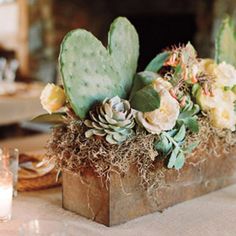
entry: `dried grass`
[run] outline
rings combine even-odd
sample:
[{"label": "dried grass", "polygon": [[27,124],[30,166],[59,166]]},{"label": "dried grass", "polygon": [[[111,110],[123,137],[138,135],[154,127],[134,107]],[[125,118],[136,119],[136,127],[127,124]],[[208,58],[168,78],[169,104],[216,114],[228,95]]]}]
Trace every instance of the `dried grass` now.
[{"label": "dried grass", "polygon": [[83,124],[75,121],[70,121],[67,125],[54,127],[51,137],[47,145],[47,156],[50,160],[54,160],[59,170],[67,169],[75,173],[79,173],[81,169],[91,167],[100,177],[103,176],[109,180],[109,174],[111,171],[115,171],[121,174],[128,172],[130,165],[134,164],[138,167],[140,175],[145,179],[153,165],[152,159],[153,159],[158,155],[157,151],[153,149],[153,143],[156,137],[155,135],[145,133],[138,131],[138,135],[130,139],[120,145],[112,145],[108,143],[102,138],[92,138],[88,139],[84,137],[85,128]]},{"label": "dried grass", "polygon": [[[104,177],[109,182],[110,173],[115,172],[122,175],[128,172],[131,165],[135,165],[137,167],[140,178],[141,185],[148,190],[151,194],[153,190],[161,186],[165,181],[165,172],[169,171],[166,166],[162,156],[154,149],[153,144],[154,140],[158,139],[158,135],[148,134],[142,130],[137,130],[137,135],[130,139],[120,145],[112,145],[108,143],[102,138],[93,138],[87,139],[84,135],[86,128],[82,122],[71,120],[66,125],[54,127],[51,137],[47,145],[47,157],[54,160],[59,170],[67,169],[75,173],[80,173],[81,170],[85,168],[92,168],[99,177]],[[219,150],[218,146],[224,147],[223,152],[228,153],[231,147],[236,144],[236,133],[229,130],[222,130],[214,128],[209,125],[209,121],[207,117],[203,116],[199,119],[200,129],[199,134],[188,133],[185,146],[196,141],[200,141],[199,147],[192,153],[186,157],[186,162],[191,162],[191,158],[198,149],[207,150],[211,154],[217,156],[223,150]]]}]

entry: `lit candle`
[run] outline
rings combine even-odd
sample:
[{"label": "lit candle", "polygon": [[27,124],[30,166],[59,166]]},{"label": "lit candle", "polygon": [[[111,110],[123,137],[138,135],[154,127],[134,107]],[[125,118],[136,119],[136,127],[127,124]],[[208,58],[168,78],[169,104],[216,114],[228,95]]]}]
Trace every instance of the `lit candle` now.
[{"label": "lit candle", "polygon": [[0,170],[0,222],[4,222],[10,220],[11,218],[12,203],[13,185],[13,177],[12,173],[5,169],[6,170]]}]

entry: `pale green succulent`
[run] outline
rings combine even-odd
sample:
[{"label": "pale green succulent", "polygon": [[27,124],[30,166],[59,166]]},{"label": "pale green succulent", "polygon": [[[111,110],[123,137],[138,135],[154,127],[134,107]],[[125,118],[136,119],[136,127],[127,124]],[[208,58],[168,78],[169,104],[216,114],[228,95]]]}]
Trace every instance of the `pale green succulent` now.
[{"label": "pale green succulent", "polygon": [[120,144],[126,140],[134,134],[133,128],[135,124],[133,111],[130,106],[129,102],[117,96],[110,99],[105,99],[100,106],[97,106],[94,111],[90,111],[90,119],[85,120],[85,125],[90,129],[85,132],[85,135],[88,139],[94,135],[100,136],[104,136],[107,142],[111,144]]}]

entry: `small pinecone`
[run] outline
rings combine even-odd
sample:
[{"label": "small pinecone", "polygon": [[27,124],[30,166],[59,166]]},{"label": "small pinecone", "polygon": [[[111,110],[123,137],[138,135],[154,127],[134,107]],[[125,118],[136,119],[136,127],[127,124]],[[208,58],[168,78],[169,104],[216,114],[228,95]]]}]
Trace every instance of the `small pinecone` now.
[{"label": "small pinecone", "polygon": [[133,128],[135,124],[133,111],[130,106],[129,102],[120,98],[117,96],[110,99],[105,99],[100,106],[96,107],[95,111],[90,111],[90,120],[85,120],[85,125],[90,129],[85,132],[85,137],[89,138],[94,135],[101,136],[105,136],[107,142],[111,144],[119,144],[123,142],[128,138],[134,134]]}]

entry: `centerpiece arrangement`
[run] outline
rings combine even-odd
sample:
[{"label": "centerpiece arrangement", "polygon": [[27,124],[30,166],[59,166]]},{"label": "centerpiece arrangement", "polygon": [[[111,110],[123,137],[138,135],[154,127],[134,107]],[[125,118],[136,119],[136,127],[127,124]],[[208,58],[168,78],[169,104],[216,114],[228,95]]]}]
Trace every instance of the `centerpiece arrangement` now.
[{"label": "centerpiece arrangement", "polygon": [[142,72],[136,73],[139,54],[139,41],[137,32],[131,23],[124,17],[118,17],[111,25],[108,37],[108,47],[104,47],[101,42],[90,33],[82,29],[74,30],[66,35],[61,45],[59,63],[63,86],[48,84],[43,91],[41,97],[42,106],[50,113],[36,118],[35,121],[48,121],[56,123],[47,146],[47,155],[49,160],[53,160],[63,175],[63,207],[107,225],[117,224],[141,215],[165,208],[174,204],[200,195],[235,182],[236,158],[234,153],[236,141],[235,137],[236,113],[235,109],[236,95],[236,41],[234,25],[229,17],[223,21],[216,40],[216,60],[199,58],[190,42],[185,45],[172,46],[156,56]]}]

